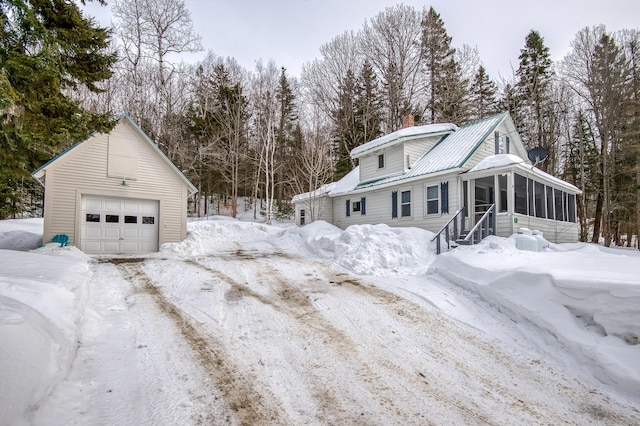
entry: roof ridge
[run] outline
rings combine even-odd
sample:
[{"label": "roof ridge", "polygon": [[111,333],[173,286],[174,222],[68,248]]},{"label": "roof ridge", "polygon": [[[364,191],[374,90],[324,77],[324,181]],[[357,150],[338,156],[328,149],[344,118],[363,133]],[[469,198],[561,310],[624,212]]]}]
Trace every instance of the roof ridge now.
[{"label": "roof ridge", "polygon": [[461,129],[491,120],[499,118],[502,118],[508,114],[508,111],[502,111],[504,112],[497,113],[490,116],[474,120],[466,123],[458,127]]}]

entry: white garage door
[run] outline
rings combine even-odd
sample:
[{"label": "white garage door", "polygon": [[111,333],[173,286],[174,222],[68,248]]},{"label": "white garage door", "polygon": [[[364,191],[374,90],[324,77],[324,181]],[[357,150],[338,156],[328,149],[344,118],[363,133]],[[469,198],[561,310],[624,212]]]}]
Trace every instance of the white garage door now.
[{"label": "white garage door", "polygon": [[100,254],[121,254],[151,252],[158,251],[158,224],[159,202],[152,200],[130,199],[123,199],[93,196],[82,196],[82,211],[81,248],[85,253]]}]

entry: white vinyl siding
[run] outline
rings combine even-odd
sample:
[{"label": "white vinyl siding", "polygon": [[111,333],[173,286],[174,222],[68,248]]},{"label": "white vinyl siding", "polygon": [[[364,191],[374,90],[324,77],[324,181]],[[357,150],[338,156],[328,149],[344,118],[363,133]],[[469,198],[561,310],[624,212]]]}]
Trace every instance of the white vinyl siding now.
[{"label": "white vinyl siding", "polygon": [[[401,145],[395,146],[383,152],[378,152],[360,158],[360,181],[362,182],[380,178],[399,173],[404,171],[403,149]],[[378,155],[384,154],[384,168],[378,168]]]},{"label": "white vinyl siding", "polygon": [[[342,229],[355,224],[386,224],[390,226],[413,226],[434,231],[439,230],[460,207],[459,198],[459,189],[456,183],[456,174],[452,173],[427,181],[422,181],[410,186],[394,186],[330,198],[333,202],[333,212],[335,220],[331,222]],[[440,182],[449,181],[449,214],[426,215],[426,186],[437,186],[440,192]],[[344,211],[346,199],[359,200],[366,196],[366,215],[354,214],[347,218]],[[401,218],[401,191],[411,190],[411,200],[412,218]],[[398,219],[392,219],[392,191],[397,191]]]},{"label": "white vinyl siding", "polygon": [[[88,195],[137,199],[155,200],[159,202],[159,244],[182,241],[186,234],[187,197],[188,187],[178,175],[142,137],[128,120],[121,120],[109,134],[97,134],[70,151],[46,169],[45,223],[43,239],[46,243],[56,234],[68,234],[70,244],[79,245],[79,239],[82,195]],[[137,180],[126,180],[126,186],[122,186],[123,178],[107,178],[109,138],[119,138],[137,145]]]},{"label": "white vinyl siding", "polygon": [[[404,143],[404,151],[405,171],[411,168],[415,162],[419,159],[434,146],[443,136],[434,137],[422,138],[411,140]],[[409,161],[406,161],[408,157]]]},{"label": "white vinyl siding", "polygon": [[317,220],[323,220],[329,222],[333,221],[332,201],[328,196],[324,195],[323,196],[319,196],[298,201],[295,203],[296,209],[296,222],[300,224],[301,211],[305,210],[305,224],[311,223]]}]

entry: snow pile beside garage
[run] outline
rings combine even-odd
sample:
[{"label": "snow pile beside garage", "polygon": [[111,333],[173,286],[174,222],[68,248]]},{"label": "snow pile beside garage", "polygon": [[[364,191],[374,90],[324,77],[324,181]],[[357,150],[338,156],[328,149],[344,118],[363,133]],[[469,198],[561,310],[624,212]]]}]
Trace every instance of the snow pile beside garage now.
[{"label": "snow pile beside garage", "polygon": [[489,237],[476,246],[462,246],[437,258],[429,271],[474,292],[511,317],[515,323],[530,322],[545,332],[550,341],[558,341],[576,356],[582,366],[591,370],[599,380],[635,395],[640,394],[640,277],[638,273],[640,255],[637,251],[612,250],[593,245],[579,244],[551,245],[550,249],[538,252],[516,250],[514,236],[507,238]]},{"label": "snow pile beside garage", "polygon": [[[89,269],[86,256],[73,247],[57,248],[49,246],[34,252],[0,250],[0,424],[20,424],[24,415],[37,407],[66,375],[74,358],[78,343],[79,330],[86,304],[87,292],[85,285],[89,278]],[[23,232],[25,238],[16,240],[28,245],[31,240],[28,232]]]}]

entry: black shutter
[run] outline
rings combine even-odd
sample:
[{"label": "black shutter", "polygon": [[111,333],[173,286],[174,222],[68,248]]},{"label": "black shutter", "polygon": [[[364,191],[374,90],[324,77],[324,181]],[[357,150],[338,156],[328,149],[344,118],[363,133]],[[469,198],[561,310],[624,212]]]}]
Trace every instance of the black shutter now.
[{"label": "black shutter", "polygon": [[508,136],[504,139],[506,139],[505,153],[508,154],[510,153],[510,140]]},{"label": "black shutter", "polygon": [[392,219],[394,219],[398,217],[397,195],[397,191],[393,191],[392,194]]},{"label": "black shutter", "polygon": [[494,148],[495,154],[499,154],[499,132],[497,131],[495,132],[494,133],[495,146]]},{"label": "black shutter", "polygon": [[346,200],[346,216],[349,217],[350,217],[350,200]]},{"label": "black shutter", "polygon": [[444,214],[449,214],[448,199],[448,182],[444,182],[440,184],[441,188],[441,213]]},{"label": "black shutter", "polygon": [[361,199],[361,214],[362,216],[366,215],[366,199],[367,198],[363,197]]}]

